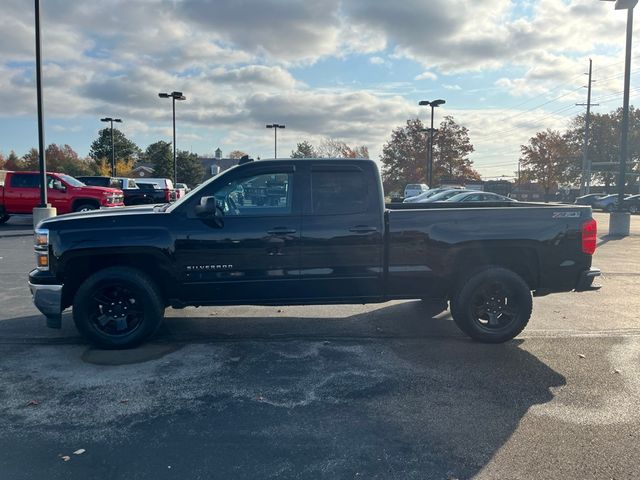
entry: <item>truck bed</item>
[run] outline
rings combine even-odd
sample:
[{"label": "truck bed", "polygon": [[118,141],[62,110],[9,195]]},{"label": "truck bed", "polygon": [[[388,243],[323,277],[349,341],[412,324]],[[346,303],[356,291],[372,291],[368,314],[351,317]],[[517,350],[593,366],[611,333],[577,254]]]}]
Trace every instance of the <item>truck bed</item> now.
[{"label": "truck bed", "polygon": [[591,219],[591,208],[587,206],[510,202],[498,205],[475,203],[455,204],[443,202],[418,204],[388,204],[385,214],[387,236],[388,294],[392,297],[409,290],[417,282],[430,290],[424,294],[436,297],[446,294],[456,280],[481,265],[494,264],[506,266],[518,272],[529,284],[532,289],[540,294],[574,289],[581,274],[591,267],[591,256],[581,252],[581,228],[583,223]]}]

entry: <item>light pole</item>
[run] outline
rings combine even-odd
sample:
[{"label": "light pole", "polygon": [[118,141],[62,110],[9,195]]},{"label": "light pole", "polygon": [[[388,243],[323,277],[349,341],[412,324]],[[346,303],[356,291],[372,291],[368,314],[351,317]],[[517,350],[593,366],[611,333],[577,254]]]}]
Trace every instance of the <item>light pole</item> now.
[{"label": "light pole", "polygon": [[158,94],[160,98],[172,98],[173,125],[173,168],[174,172],[173,176],[173,180],[174,186],[177,182],[177,172],[176,149],[176,138],[175,115],[175,100],[181,101],[186,99],[182,92],[174,91],[170,93],[160,93]]},{"label": "light pole", "polygon": [[615,1],[615,9],[620,10],[627,9],[626,42],[625,65],[623,103],[623,115],[621,127],[620,162],[618,189],[618,210],[610,215],[610,227],[609,231],[610,235],[628,236],[630,231],[630,217],[629,213],[625,212],[623,203],[625,190],[626,178],[626,162],[628,155],[629,102],[630,92],[630,75],[632,43],[633,23],[633,10],[639,0],[603,0],[606,1]]},{"label": "light pole", "polygon": [[118,118],[105,117],[100,119],[101,122],[110,122],[111,144],[111,173],[112,177],[116,177],[115,147],[114,144],[114,139],[113,124],[114,122],[118,123],[122,123],[122,119]]},{"label": "light pole", "polygon": [[38,127],[38,140],[39,150],[38,154],[39,168],[40,198],[40,202],[38,206],[33,209],[33,223],[35,228],[41,220],[54,216],[57,212],[55,207],[51,207],[47,201],[47,188],[46,165],[45,150],[44,127],[43,99],[42,82],[41,51],[40,22],[40,4],[39,0],[35,0],[34,4],[35,14],[35,42],[36,64],[36,81],[37,103]]},{"label": "light pole", "polygon": [[431,126],[428,130],[430,138],[428,150],[427,171],[427,181],[429,188],[433,188],[433,145],[435,129],[434,128],[434,109],[439,106],[446,103],[444,99],[439,99],[431,101],[420,101],[418,105],[421,106],[431,106]]},{"label": "light pole", "polygon": [[274,158],[277,158],[277,130],[280,129],[285,129],[285,125],[283,124],[278,124],[274,123],[272,124],[268,124],[267,123],[266,128],[270,128],[274,129]]}]

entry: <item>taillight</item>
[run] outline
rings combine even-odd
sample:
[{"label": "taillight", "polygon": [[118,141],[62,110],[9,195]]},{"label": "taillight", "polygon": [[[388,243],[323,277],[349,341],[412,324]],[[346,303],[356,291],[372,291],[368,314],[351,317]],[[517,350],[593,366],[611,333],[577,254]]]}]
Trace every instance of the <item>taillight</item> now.
[{"label": "taillight", "polygon": [[169,189],[165,189],[165,199],[168,203],[171,202],[171,193]]},{"label": "taillight", "polygon": [[590,219],[582,225],[582,252],[589,255],[593,255],[596,249],[597,237],[597,223],[594,219]]}]

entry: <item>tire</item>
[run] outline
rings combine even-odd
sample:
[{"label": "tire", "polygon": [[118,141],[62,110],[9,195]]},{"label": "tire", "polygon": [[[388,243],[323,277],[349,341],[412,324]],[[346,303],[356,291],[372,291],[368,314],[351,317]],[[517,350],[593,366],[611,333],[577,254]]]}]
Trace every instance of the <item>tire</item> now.
[{"label": "tire", "polygon": [[613,204],[609,204],[604,208],[605,212],[610,213],[612,213],[614,211],[615,207],[615,205]]},{"label": "tire", "polygon": [[82,204],[78,204],[74,209],[74,212],[80,212],[87,211],[96,210],[100,207],[98,207],[94,204],[90,203],[80,203]]},{"label": "tire", "polygon": [[460,329],[474,340],[486,343],[502,343],[514,338],[526,327],[532,312],[532,295],[529,287],[521,277],[512,271],[501,267],[490,267],[476,273],[470,277],[462,284],[461,288],[451,301],[451,313],[455,322]]},{"label": "tire", "polygon": [[73,319],[78,331],[94,345],[107,349],[123,349],[135,347],[152,335],[160,326],[164,313],[164,303],[158,287],[148,276],[139,270],[127,267],[109,267],[95,273],[82,283],[75,295],[73,305]]},{"label": "tire", "polygon": [[638,206],[634,205],[630,205],[629,207],[629,211],[631,214],[635,214],[638,213]]},{"label": "tire", "polygon": [[0,215],[0,225],[5,223],[10,219],[10,215]]}]

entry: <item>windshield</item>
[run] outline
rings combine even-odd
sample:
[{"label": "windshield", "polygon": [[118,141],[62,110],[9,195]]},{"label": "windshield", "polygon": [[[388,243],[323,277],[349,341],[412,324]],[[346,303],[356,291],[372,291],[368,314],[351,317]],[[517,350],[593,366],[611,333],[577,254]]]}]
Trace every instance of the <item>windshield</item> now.
[{"label": "windshield", "polygon": [[71,176],[64,174],[58,174],[58,177],[66,183],[74,187],[79,187],[86,186],[84,183]]}]

